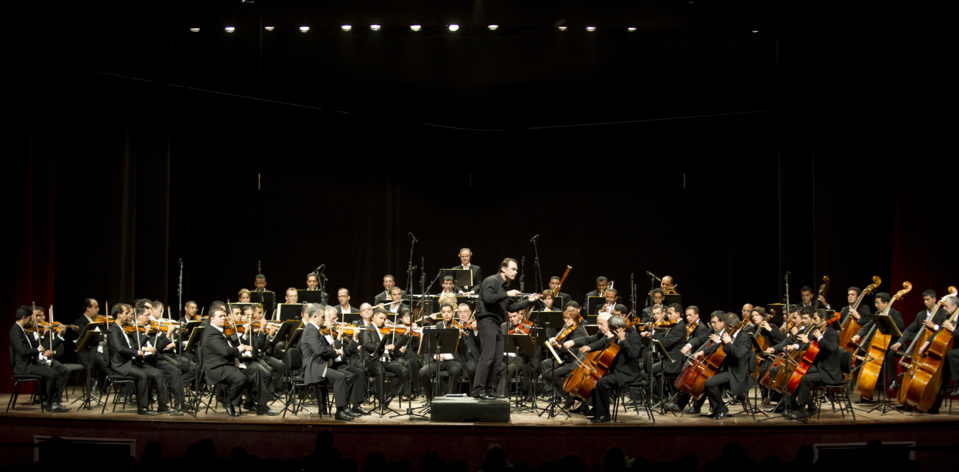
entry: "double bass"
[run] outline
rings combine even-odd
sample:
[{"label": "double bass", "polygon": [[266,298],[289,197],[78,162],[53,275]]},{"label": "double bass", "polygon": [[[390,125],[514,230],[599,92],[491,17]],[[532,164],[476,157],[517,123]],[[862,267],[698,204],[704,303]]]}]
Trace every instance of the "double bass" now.
[{"label": "double bass", "polygon": [[[927,341],[921,340],[918,336],[909,369],[903,376],[903,381],[899,391],[900,403],[915,407],[921,411],[928,412],[934,405],[940,389],[943,375],[943,365],[945,354],[954,347],[954,334],[940,326],[939,330],[929,335]],[[955,326],[959,317],[959,309],[950,316],[949,321]],[[949,287],[950,295],[955,296],[957,292],[956,287]],[[922,333],[932,332],[929,328],[923,326]],[[945,298],[937,304],[936,311],[940,308]]]},{"label": "double bass", "polygon": [[[840,328],[839,337],[839,344],[841,348],[851,353],[855,354],[859,346],[851,342],[851,338],[857,334],[862,329],[863,324],[849,315]],[[873,283],[866,287],[859,295],[856,301],[850,309],[857,310],[865,296],[873,292],[881,283],[881,278],[877,276],[872,277]]]},{"label": "double bass", "polygon": [[[856,392],[862,399],[871,399],[873,392],[884,362],[886,351],[891,343],[891,335],[878,332],[878,323],[870,330],[873,335],[865,354],[866,360],[860,371],[856,386]],[[899,291],[890,300],[883,312],[874,316],[887,316],[894,302],[901,299],[905,294],[912,290],[912,284],[906,280],[903,284],[904,289]]]}]

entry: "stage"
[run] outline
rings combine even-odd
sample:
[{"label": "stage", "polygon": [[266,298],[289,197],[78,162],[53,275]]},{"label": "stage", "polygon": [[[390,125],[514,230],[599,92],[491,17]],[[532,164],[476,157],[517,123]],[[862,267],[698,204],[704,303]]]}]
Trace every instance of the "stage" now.
[{"label": "stage", "polygon": [[[737,405],[730,407],[731,417],[716,422],[705,416],[655,413],[655,423],[642,413],[620,411],[616,423],[593,425],[583,416],[549,418],[512,407],[509,423],[440,423],[421,418],[412,419],[394,402],[397,413],[375,414],[349,422],[335,421],[325,415],[323,420],[302,411],[298,416],[257,416],[250,411],[235,419],[220,411],[175,417],[166,415],[139,417],[129,408],[100,415],[100,409],[77,411],[75,403],[71,412],[61,414],[41,413],[38,405],[30,404],[27,396],[22,396],[15,409],[2,414],[5,464],[24,466],[36,459],[38,450],[30,444],[50,436],[85,440],[85,446],[111,448],[114,455],[125,456],[126,451],[140,460],[148,442],[155,441],[161,445],[163,458],[184,457],[189,446],[205,438],[213,441],[218,459],[227,459],[234,448],[241,447],[261,459],[276,459],[275,469],[292,468],[311,453],[318,433],[330,431],[334,438],[333,446],[360,471],[367,465],[369,453],[380,453],[388,463],[408,463],[413,470],[421,470],[426,453],[435,452],[443,461],[455,462],[470,471],[480,470],[488,446],[495,442],[505,449],[508,461],[538,469],[545,462],[555,462],[571,452],[589,469],[599,464],[609,447],[621,447],[628,457],[655,463],[673,463],[691,454],[700,468],[721,456],[726,445],[741,445],[749,459],[758,464],[771,457],[793,462],[801,445],[813,446],[816,454],[858,454],[866,441],[875,440],[902,445],[891,453],[916,460],[924,470],[958,470],[959,464],[954,448],[959,436],[959,408],[948,413],[948,399],[940,415],[893,411],[866,412],[876,404],[856,404],[856,420],[832,412],[826,403],[821,418],[801,423],[775,415],[766,421],[756,421]],[[421,402],[414,401],[415,412],[420,413]],[[277,411],[282,409],[281,401],[271,405]],[[9,394],[3,394],[0,401],[8,402]]]}]

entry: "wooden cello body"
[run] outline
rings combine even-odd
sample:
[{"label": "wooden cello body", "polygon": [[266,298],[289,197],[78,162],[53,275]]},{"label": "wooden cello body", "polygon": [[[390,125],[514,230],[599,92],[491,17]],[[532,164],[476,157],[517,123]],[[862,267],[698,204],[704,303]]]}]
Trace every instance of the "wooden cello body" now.
[{"label": "wooden cello body", "polygon": [[[698,399],[701,398],[705,391],[705,381],[717,373],[722,366],[726,356],[724,349],[724,345],[721,344],[716,351],[700,360],[690,358],[690,363],[686,365],[674,384],[677,389]],[[717,333],[720,337],[725,333],[731,333],[745,325],[749,321],[745,321],[734,327],[729,327]],[[715,344],[711,342],[704,345],[700,350],[708,348]]]},{"label": "wooden cello body", "polygon": [[571,395],[582,399],[587,400],[599,379],[603,377],[608,372],[621,348],[614,339],[611,344],[602,350],[589,353],[584,357],[580,365],[571,372],[564,383],[564,390]]},{"label": "wooden cello body", "polygon": [[[867,360],[860,370],[856,386],[856,392],[862,399],[871,399],[876,384],[883,365],[886,353],[891,341],[891,335],[885,334],[878,331],[878,324],[871,330],[873,334],[871,341],[865,354]],[[904,289],[896,293],[889,302],[886,308],[878,316],[887,315],[894,301],[899,300],[912,289],[911,283],[907,281],[903,282]]]},{"label": "wooden cello body", "polygon": [[[855,354],[859,346],[851,342],[851,338],[857,334],[862,329],[863,325],[856,320],[850,315],[841,326],[839,334],[839,343],[840,347],[851,353]],[[881,284],[881,280],[879,276],[872,277],[873,283],[866,287],[860,294],[852,308],[857,310],[861,303],[865,295],[872,293]],[[853,362],[855,363],[855,357]]]}]

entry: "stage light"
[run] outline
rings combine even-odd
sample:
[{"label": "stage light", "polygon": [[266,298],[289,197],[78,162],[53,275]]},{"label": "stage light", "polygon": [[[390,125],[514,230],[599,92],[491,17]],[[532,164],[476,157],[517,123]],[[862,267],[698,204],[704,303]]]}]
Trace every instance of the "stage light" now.
[{"label": "stage light", "polygon": [[494,24],[490,24],[492,25],[488,25],[488,29],[492,31],[496,31],[498,29],[498,25]]},{"label": "stage light", "polygon": [[232,33],[235,31],[235,27],[233,26],[227,26],[224,28],[227,33]]},{"label": "stage light", "polygon": [[417,24],[410,26],[411,31],[417,32],[421,31],[421,25]]},{"label": "stage light", "polygon": [[188,29],[191,30],[189,31],[196,33],[200,32],[200,28],[198,27],[192,27]]},{"label": "stage light", "polygon": [[300,25],[299,30],[302,33],[306,33],[310,31],[310,27],[308,26],[301,26]]},{"label": "stage light", "polygon": [[567,26],[560,26],[557,28],[561,31],[565,31],[567,30]]},{"label": "stage light", "polygon": [[635,27],[629,27],[626,29],[630,32],[633,32],[637,31],[637,28]]},{"label": "stage light", "polygon": [[352,28],[351,25],[347,24],[341,26],[341,30],[345,32],[347,32],[351,31]]},{"label": "stage light", "polygon": [[372,24],[371,23],[370,28],[372,31],[378,31],[381,29],[381,25],[377,24]]},{"label": "stage light", "polygon": [[459,27],[459,25],[457,24],[450,24],[448,27],[449,31],[454,32],[458,31]]},{"label": "stage light", "polygon": [[586,29],[588,32],[592,32],[596,31],[596,27],[594,26],[587,26]]},{"label": "stage light", "polygon": [[265,26],[264,29],[269,32],[271,32],[275,30],[275,27],[273,26]]}]

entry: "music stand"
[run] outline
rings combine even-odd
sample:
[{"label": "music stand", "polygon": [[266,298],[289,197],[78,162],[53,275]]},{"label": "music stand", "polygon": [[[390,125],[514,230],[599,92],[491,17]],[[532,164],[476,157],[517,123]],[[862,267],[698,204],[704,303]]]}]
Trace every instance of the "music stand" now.
[{"label": "music stand", "polygon": [[250,291],[250,298],[251,302],[258,303],[264,308],[264,310],[268,307],[272,307],[276,305],[276,299],[274,291],[265,290],[263,291]]},{"label": "music stand", "polygon": [[[531,360],[535,351],[532,336],[527,334],[515,334],[504,336],[504,351],[514,353],[517,360],[521,356],[529,356]],[[517,407],[523,407],[525,399],[518,395],[517,398]],[[504,375],[509,375],[509,356],[506,354],[506,371]],[[536,411],[537,408],[534,394],[531,407]],[[531,389],[533,383],[533,379],[529,379]],[[524,372],[517,372],[518,376],[522,376]],[[507,379],[508,384],[511,379]]]},{"label": "music stand", "polygon": [[586,332],[588,336],[592,336],[596,334],[599,330],[598,325],[594,324],[586,324],[582,325],[583,328]]},{"label": "music stand", "polygon": [[[551,326],[557,326],[561,328],[565,326],[565,321],[563,317],[563,312],[554,312],[535,311],[531,313],[531,319],[535,326],[544,326],[542,332],[547,334]],[[559,404],[564,400],[559,396],[555,385],[550,385],[552,392],[549,403],[540,410],[539,417],[544,413],[549,412],[548,419],[557,416],[556,409],[557,408],[566,413],[569,419],[570,413]],[[549,339],[544,339],[544,343],[550,351],[550,368],[551,378],[555,378],[555,369],[557,364],[558,356],[549,344]]]},{"label": "music stand", "polygon": [[305,303],[318,303],[322,304],[325,293],[319,290],[314,290],[296,289],[298,295],[298,299],[297,299],[300,304]]},{"label": "music stand", "polygon": [[274,316],[281,321],[294,320],[298,322],[302,320],[303,303],[298,303],[294,304],[282,303],[277,306],[278,314]]},{"label": "music stand", "polygon": [[362,319],[361,315],[357,312],[358,313],[352,313],[344,314],[344,321],[351,325],[358,326],[362,323]]},{"label": "music stand", "polygon": [[[898,411],[901,415],[902,411],[890,407],[892,401],[887,394],[890,359],[889,346],[893,339],[901,338],[902,334],[892,317],[888,315],[888,311],[882,314],[864,315],[875,323],[874,328],[876,331],[873,336],[885,335],[889,336],[889,340],[885,346],[886,354],[884,358],[884,364],[881,368],[882,372],[882,383],[880,391],[880,398],[877,399],[877,405],[866,412],[880,410],[880,414],[884,414],[888,411]],[[866,361],[861,364],[865,365]]]},{"label": "music stand", "polygon": [[[459,362],[455,357],[458,346],[460,331],[457,329],[424,329],[422,335],[417,355],[428,355],[429,362],[435,366],[435,377],[432,383],[432,399],[438,398],[438,392],[442,389],[441,382],[441,375],[440,362],[436,357],[443,354],[450,354],[454,355],[454,359],[441,361],[445,363],[454,362]],[[428,414],[431,410],[431,407],[425,407],[422,418],[428,418]],[[451,376],[449,380],[452,384],[460,379],[455,379]],[[409,412],[412,420],[412,408]]]},{"label": "music stand", "polygon": [[597,315],[599,310],[602,306],[606,304],[606,300],[604,296],[589,296],[586,301],[586,311],[588,315]]},{"label": "music stand", "polygon": [[664,296],[663,307],[665,308],[674,303],[678,304],[682,307],[682,295],[678,294],[669,294]]},{"label": "music stand", "polygon": [[472,279],[472,271],[468,269],[456,268],[450,269],[442,269],[440,272],[440,279],[447,275],[453,276],[455,287],[471,289],[476,284]]},{"label": "music stand", "polygon": [[[84,330],[79,333],[76,345],[76,353],[88,353],[94,346],[98,346],[99,335],[104,331],[98,328],[106,328],[103,323],[90,322],[85,326]],[[95,401],[97,405],[101,404],[101,400],[92,394],[92,377],[91,372],[94,362],[92,353],[88,357],[88,361],[85,367],[86,371],[86,389],[84,395],[73,402],[82,401],[78,409],[84,408],[91,409],[95,408],[92,403]],[[106,361],[110,362],[108,358]]]},{"label": "music stand", "polygon": [[[269,339],[267,344],[264,348],[264,350],[268,350],[287,338],[292,333],[297,330],[301,322],[300,320],[285,320],[271,339]],[[290,347],[288,343],[286,347]]]},{"label": "music stand", "polygon": [[[190,329],[187,343],[182,350],[184,352],[195,352],[199,345],[202,335],[206,328],[201,322],[197,321],[188,323],[188,326],[197,323]],[[201,373],[203,361],[199,353],[194,353],[197,360],[197,367],[195,375],[195,385],[198,391],[201,387]],[[202,401],[202,395],[197,394],[191,403],[193,407],[193,416],[196,417],[200,408],[200,404]]]}]

